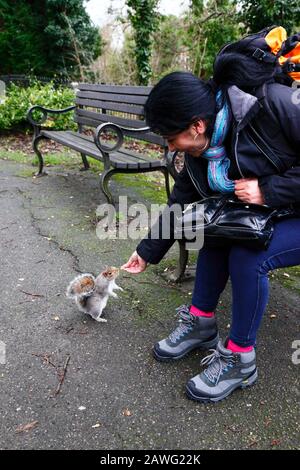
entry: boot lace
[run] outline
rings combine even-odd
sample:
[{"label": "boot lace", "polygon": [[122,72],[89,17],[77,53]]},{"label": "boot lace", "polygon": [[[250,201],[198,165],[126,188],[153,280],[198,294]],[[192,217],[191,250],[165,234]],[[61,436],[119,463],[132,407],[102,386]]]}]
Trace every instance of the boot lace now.
[{"label": "boot lace", "polygon": [[203,371],[208,380],[214,384],[218,384],[220,379],[223,374],[233,367],[236,361],[236,358],[234,354],[229,355],[225,355],[218,350],[211,349],[212,353],[201,360],[201,365],[207,365],[208,367]]},{"label": "boot lace", "polygon": [[194,317],[189,311],[189,307],[186,305],[181,305],[180,307],[176,308],[176,316],[178,316],[178,325],[176,328],[169,336],[170,341],[174,343],[188,332],[192,331],[194,323]]}]

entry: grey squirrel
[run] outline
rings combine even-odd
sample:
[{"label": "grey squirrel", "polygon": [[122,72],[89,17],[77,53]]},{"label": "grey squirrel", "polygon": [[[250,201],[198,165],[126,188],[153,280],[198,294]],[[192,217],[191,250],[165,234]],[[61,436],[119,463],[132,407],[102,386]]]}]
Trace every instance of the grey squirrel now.
[{"label": "grey squirrel", "polygon": [[119,274],[119,269],[111,266],[102,271],[96,278],[91,274],[87,273],[81,274],[71,281],[67,289],[66,294],[68,298],[74,299],[80,311],[88,314],[98,322],[107,322],[107,320],[101,317],[103,310],[106,306],[109,296],[117,298],[117,294],[113,290],[124,290],[116,284],[115,280]]}]

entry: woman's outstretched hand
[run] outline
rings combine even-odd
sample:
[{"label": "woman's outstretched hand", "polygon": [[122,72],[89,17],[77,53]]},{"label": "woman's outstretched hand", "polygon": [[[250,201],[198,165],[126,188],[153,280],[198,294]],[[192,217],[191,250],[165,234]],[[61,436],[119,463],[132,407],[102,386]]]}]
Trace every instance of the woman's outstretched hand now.
[{"label": "woman's outstretched hand", "polygon": [[258,184],[258,178],[242,178],[244,179],[235,180],[235,195],[242,201],[248,203],[258,204],[262,205],[266,203],[265,202],[263,194]]},{"label": "woman's outstretched hand", "polygon": [[147,265],[147,262],[142,259],[137,253],[136,250],[130,257],[128,261],[123,266],[122,264],[121,269],[133,274],[137,274],[142,272],[146,269]]}]

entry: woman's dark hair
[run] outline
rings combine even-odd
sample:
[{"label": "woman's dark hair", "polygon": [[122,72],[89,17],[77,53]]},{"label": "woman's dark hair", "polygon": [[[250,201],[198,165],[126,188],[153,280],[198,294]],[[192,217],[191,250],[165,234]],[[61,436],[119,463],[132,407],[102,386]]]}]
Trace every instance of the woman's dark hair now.
[{"label": "woman's dark hair", "polygon": [[154,87],[150,93],[144,108],[146,123],[154,132],[167,136],[175,134],[187,129],[191,124],[199,119],[205,120],[207,126],[206,133],[209,137],[212,133],[216,110],[215,96],[212,86],[188,72],[172,72],[161,79]]}]

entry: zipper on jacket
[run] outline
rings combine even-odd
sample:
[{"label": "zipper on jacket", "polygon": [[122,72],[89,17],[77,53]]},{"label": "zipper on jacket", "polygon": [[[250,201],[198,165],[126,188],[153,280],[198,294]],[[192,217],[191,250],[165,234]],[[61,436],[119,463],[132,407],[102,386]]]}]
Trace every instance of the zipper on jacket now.
[{"label": "zipper on jacket", "polygon": [[[234,151],[236,164],[240,174],[243,179],[245,177],[242,172],[238,161],[237,150],[238,141],[239,135],[239,131],[236,132],[236,137]],[[239,127],[240,121],[238,121],[237,128]]]},{"label": "zipper on jacket", "polygon": [[[280,169],[277,165],[268,155],[260,146],[251,136],[249,133],[249,136],[253,142],[262,153],[276,168],[278,172],[279,173],[280,173]],[[256,136],[260,139],[262,139],[261,138],[257,132],[251,124],[249,124],[249,126]]]},{"label": "zipper on jacket", "polygon": [[185,164],[189,175],[196,189],[203,198],[208,197],[208,194],[204,193],[201,189],[197,182],[193,176],[188,164],[188,162],[189,161],[185,160]]}]

